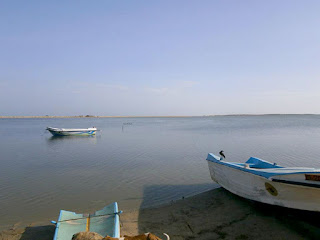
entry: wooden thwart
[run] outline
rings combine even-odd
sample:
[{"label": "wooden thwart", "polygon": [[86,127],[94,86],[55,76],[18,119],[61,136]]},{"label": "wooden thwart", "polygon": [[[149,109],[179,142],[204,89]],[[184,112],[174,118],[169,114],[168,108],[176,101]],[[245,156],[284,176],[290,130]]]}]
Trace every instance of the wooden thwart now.
[{"label": "wooden thwart", "polygon": [[90,215],[87,219],[86,230],[88,233],[90,230]]}]

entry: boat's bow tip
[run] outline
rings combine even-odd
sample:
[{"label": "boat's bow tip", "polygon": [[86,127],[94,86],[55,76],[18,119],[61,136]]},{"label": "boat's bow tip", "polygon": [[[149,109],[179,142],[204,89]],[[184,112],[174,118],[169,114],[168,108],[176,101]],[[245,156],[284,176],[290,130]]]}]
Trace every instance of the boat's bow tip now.
[{"label": "boat's bow tip", "polygon": [[221,161],[222,159],[214,154],[212,153],[208,153],[207,158],[206,160],[211,161]]}]

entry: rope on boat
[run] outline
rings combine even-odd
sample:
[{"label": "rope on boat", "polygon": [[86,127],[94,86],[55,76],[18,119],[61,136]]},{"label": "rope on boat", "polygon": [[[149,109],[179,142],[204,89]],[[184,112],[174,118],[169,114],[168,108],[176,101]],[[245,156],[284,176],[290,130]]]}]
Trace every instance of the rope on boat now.
[{"label": "rope on boat", "polygon": [[[54,224],[60,223],[63,222],[78,220],[84,219],[88,219],[88,217],[80,217],[82,218],[68,219],[59,221],[55,222],[56,221],[50,221]],[[109,214],[98,215],[94,216],[95,215],[91,216],[89,214],[89,218],[93,218],[106,216],[110,216],[118,214],[120,214],[124,211],[120,211],[118,212],[117,212]]]}]

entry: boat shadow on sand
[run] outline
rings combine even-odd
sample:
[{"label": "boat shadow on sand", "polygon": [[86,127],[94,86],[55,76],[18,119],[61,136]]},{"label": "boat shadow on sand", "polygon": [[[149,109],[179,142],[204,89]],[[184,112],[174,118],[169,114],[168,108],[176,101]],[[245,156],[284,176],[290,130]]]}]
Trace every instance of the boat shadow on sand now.
[{"label": "boat shadow on sand", "polygon": [[[140,209],[135,211],[126,211],[120,215],[121,229],[121,234],[135,235],[137,233],[152,232],[159,236],[163,236],[162,233],[170,234],[171,240],[191,240],[195,239],[200,240],[223,239],[288,239],[292,240],[299,239],[320,239],[320,213],[296,210],[274,206],[256,202],[239,197],[221,188],[217,188],[207,191],[210,187],[207,183],[199,185],[185,185],[181,186],[177,185],[166,186],[162,185],[148,186],[144,188],[143,202]],[[53,239],[55,225],[28,227],[20,231],[16,231],[16,236],[8,231],[0,234],[0,240],[4,239],[13,240],[29,240],[33,239],[42,240]],[[169,189],[168,194],[173,194],[179,192],[185,192],[187,197],[195,188],[206,191],[197,195],[173,201],[169,203],[161,205],[157,207],[144,208],[157,199],[151,199],[158,195],[158,204],[166,197],[162,193],[164,188]]]},{"label": "boat shadow on sand", "polygon": [[[20,239],[18,240],[52,240],[54,235],[55,227],[54,225],[47,225],[45,226],[26,227],[23,232]],[[12,239],[18,239],[16,238],[12,238]],[[10,238],[7,239],[9,239],[11,240]]]},{"label": "boat shadow on sand", "polygon": [[[138,217],[138,230],[140,233],[145,232],[153,232],[159,236],[164,232],[169,234],[172,240],[190,240],[195,239],[199,240],[220,239],[292,239],[320,239],[320,213],[297,210],[269,205],[249,200],[242,198],[231,193],[222,188],[216,188],[192,197],[182,199],[156,208],[140,209]],[[148,200],[148,196],[162,186],[149,186],[144,189],[144,199]],[[180,186],[173,186],[178,192]],[[185,192],[187,186],[181,186]],[[202,184],[198,188],[205,188]],[[189,188],[195,188],[194,185]]]}]

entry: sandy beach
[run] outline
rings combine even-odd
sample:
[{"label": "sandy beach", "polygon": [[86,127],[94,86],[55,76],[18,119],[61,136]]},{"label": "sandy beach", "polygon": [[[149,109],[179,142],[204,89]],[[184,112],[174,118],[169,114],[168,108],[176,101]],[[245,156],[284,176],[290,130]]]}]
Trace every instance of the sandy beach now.
[{"label": "sandy beach", "polygon": [[[189,240],[196,239],[200,240],[221,239],[272,239],[276,240],[287,239],[293,240],[304,239],[320,239],[320,224],[318,220],[320,215],[316,213],[295,210],[272,206],[251,201],[241,198],[221,188],[219,188],[188,198],[183,199],[164,205],[156,207],[143,209],[138,209],[124,212],[120,217],[121,225],[121,235],[135,235],[139,233],[152,232],[159,236],[163,236],[163,232],[169,234],[172,240]],[[0,240],[49,240],[53,239],[55,225],[31,226],[23,228],[15,226],[0,233]]]}]

